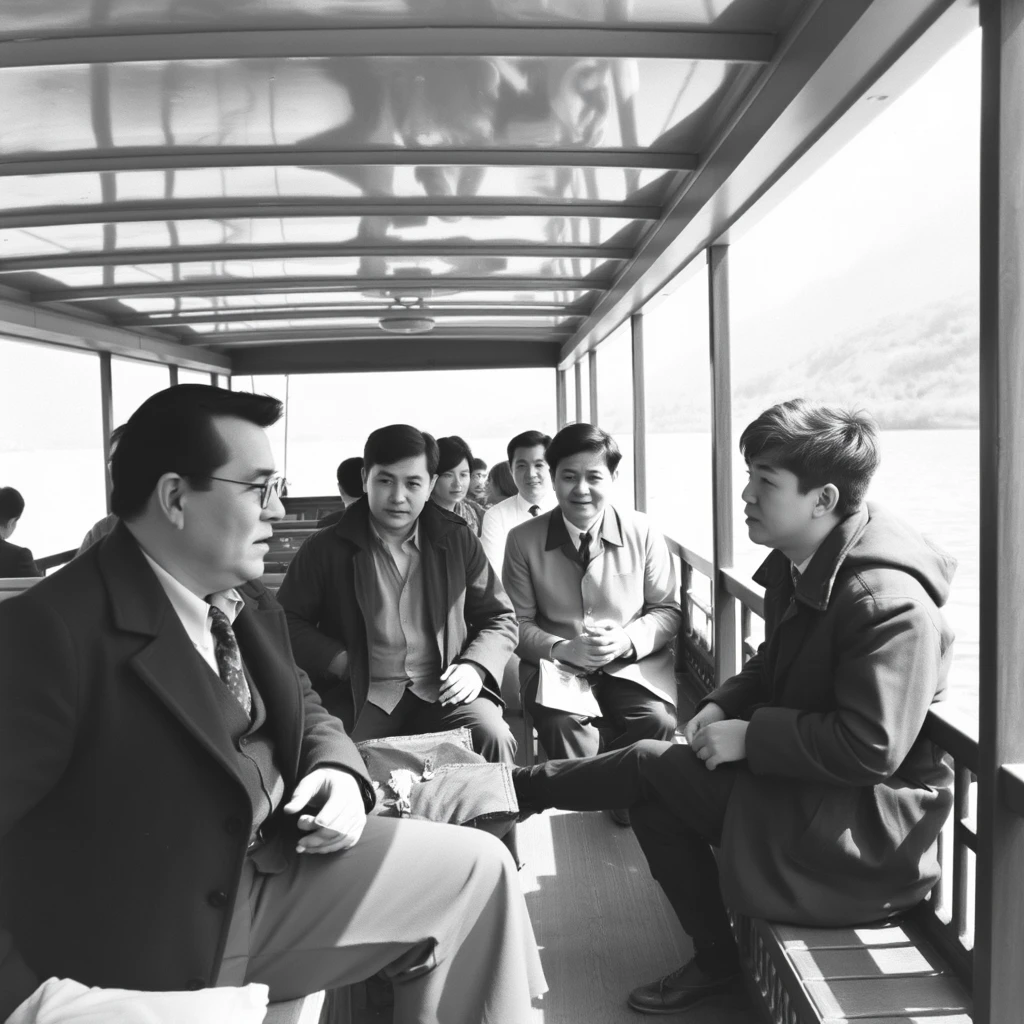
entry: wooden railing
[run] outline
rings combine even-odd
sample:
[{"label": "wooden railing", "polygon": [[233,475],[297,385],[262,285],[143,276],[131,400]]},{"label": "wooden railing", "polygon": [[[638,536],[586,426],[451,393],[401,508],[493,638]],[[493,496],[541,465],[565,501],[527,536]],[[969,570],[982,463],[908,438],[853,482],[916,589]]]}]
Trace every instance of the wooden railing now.
[{"label": "wooden railing", "polygon": [[[968,987],[973,981],[975,866],[978,844],[976,819],[978,756],[978,740],[952,719],[952,712],[941,703],[929,711],[923,733],[946,755],[954,770],[954,810],[938,842],[942,877],[930,895],[912,914],[915,922]],[[711,561],[670,539],[669,546],[679,568],[680,599],[685,621],[677,645],[677,665],[691,673],[694,684],[706,695],[717,685],[713,671],[716,642],[739,644],[743,661],[755,653],[763,635],[763,590],[730,569],[720,569],[716,579]],[[1004,767],[1000,780],[1006,802],[1024,817],[1024,767]],[[739,631],[738,637],[713,637],[715,602],[737,602]]]}]

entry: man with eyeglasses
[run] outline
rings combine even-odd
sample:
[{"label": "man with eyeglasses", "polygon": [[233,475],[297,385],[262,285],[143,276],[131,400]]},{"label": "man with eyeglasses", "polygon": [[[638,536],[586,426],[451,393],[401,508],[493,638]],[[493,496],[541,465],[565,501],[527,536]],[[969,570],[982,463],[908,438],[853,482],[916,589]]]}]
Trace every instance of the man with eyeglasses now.
[{"label": "man with eyeglasses", "polygon": [[112,464],[114,511],[120,520],[108,537],[31,591],[0,605],[0,823],[0,1021],[52,975],[94,986],[163,991],[265,982],[273,1000],[290,999],[385,972],[395,981],[395,1022],[436,1019],[442,1001],[453,1020],[525,1020],[544,980],[512,859],[494,837],[470,829],[366,816],[376,798],[359,756],[340,721],[327,713],[292,658],[284,612],[259,581],[274,521],[282,518],[281,485],[265,431],[282,413],[277,399],[183,384],[151,396],[128,421]]}]

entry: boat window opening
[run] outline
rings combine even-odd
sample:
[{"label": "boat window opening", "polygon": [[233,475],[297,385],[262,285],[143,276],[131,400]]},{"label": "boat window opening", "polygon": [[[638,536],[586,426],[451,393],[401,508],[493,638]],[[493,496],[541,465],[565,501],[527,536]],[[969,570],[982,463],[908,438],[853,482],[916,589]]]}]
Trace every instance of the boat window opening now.
[{"label": "boat window opening", "polygon": [[114,425],[124,423],[146,399],[169,386],[171,382],[167,365],[113,357],[111,361],[112,395],[112,417]]},{"label": "boat window opening", "polygon": [[616,500],[628,507],[633,507],[635,500],[634,462],[632,340],[630,323],[628,320],[601,343],[597,350],[598,405],[601,428],[614,437],[622,453],[615,489]]}]

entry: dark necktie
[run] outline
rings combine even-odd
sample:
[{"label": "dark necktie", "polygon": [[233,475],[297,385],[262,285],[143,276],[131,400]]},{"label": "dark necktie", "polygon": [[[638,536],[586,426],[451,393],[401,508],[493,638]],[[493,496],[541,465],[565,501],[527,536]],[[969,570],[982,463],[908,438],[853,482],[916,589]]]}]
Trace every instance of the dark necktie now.
[{"label": "dark necktie", "polygon": [[581,563],[585,571],[588,566],[591,555],[590,550],[591,536],[589,531],[582,534],[580,538],[580,545],[578,551]]},{"label": "dark necktie", "polygon": [[247,714],[251,714],[251,695],[242,665],[241,657],[236,638],[231,625],[225,613],[215,606],[210,605],[211,630],[215,643],[215,656],[220,676],[225,685]]},{"label": "dark necktie", "polygon": [[539,505],[534,504],[530,506],[529,510],[529,514],[535,518],[539,513],[540,509]]}]

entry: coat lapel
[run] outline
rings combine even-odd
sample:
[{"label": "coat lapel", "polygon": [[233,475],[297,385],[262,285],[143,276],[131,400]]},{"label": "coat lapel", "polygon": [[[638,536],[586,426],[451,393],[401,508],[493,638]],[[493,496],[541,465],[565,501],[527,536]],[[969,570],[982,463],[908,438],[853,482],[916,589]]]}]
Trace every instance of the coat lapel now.
[{"label": "coat lapel", "polygon": [[548,525],[547,535],[545,543],[545,551],[559,549],[568,560],[580,568],[581,572],[585,572],[578,550],[574,545],[568,532],[561,510],[556,507],[551,513]]}]

